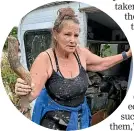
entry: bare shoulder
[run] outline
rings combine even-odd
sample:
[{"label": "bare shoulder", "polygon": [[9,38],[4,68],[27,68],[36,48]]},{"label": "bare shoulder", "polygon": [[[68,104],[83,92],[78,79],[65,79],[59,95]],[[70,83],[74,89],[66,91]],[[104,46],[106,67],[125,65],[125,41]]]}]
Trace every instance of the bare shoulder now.
[{"label": "bare shoulder", "polygon": [[40,53],[36,58],[32,66],[32,67],[37,66],[35,67],[39,66],[38,67],[44,66],[42,67],[46,66],[44,67],[49,67],[50,66],[49,63],[49,57],[47,53],[48,51],[49,53],[51,49],[47,49],[47,50]]},{"label": "bare shoulder", "polygon": [[49,61],[49,56],[52,52],[52,49],[50,48],[40,53],[37,57],[38,59],[43,60],[44,58],[45,62]]},{"label": "bare shoulder", "polygon": [[88,51],[90,51],[85,47],[77,47],[77,52],[80,53],[84,53]]},{"label": "bare shoulder", "polygon": [[82,56],[86,58],[86,56],[89,56],[87,55],[91,53],[87,48],[83,47],[79,47],[78,46],[77,51],[80,56]]}]

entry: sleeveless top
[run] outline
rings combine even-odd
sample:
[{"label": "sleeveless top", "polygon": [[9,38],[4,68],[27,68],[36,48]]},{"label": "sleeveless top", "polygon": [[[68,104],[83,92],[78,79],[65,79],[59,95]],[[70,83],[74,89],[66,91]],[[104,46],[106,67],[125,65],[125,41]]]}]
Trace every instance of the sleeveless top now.
[{"label": "sleeveless top", "polygon": [[[45,85],[46,88],[45,88],[49,96],[57,103],[64,106],[72,107],[76,107],[84,103],[85,95],[85,93],[88,87],[88,79],[87,74],[85,70],[81,64],[80,59],[77,53],[75,54],[74,52],[74,55],[78,63],[79,69],[79,75],[73,78],[64,78],[64,77],[60,71],[60,70],[57,57],[55,51],[53,50],[55,60],[57,69],[57,71],[55,71],[53,67],[51,58],[48,52],[47,53],[50,59],[51,65],[53,69],[52,75],[51,76],[47,81]],[[51,119],[54,121],[59,121],[59,124],[67,126],[69,122],[71,115],[71,113],[67,111],[61,110],[57,110],[53,111],[48,111],[41,120],[40,123],[41,124],[44,119]],[[80,125],[82,109],[78,113],[78,125]]]},{"label": "sleeveless top", "polygon": [[79,69],[79,75],[73,78],[64,78],[64,77],[60,71],[57,57],[55,51],[53,50],[54,55],[56,63],[57,71],[57,72],[55,71],[53,67],[51,58],[48,52],[47,53],[50,59],[50,60],[53,70],[51,77],[48,79],[45,86],[48,93],[53,100],[62,105],[67,106],[74,107],[79,105],[84,102],[84,99],[85,93],[88,87],[88,78],[85,70],[81,64],[79,57],[77,53],[75,54],[74,52],[74,55],[78,63]]}]

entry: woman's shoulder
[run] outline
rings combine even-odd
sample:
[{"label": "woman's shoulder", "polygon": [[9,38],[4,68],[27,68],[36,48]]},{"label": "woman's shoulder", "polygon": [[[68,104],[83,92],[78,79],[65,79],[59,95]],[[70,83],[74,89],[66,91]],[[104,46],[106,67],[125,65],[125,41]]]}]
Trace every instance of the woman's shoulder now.
[{"label": "woman's shoulder", "polygon": [[40,52],[36,59],[41,60],[45,60],[46,63],[49,59],[49,54],[50,56],[52,52],[52,48],[50,48],[44,51]]},{"label": "woman's shoulder", "polygon": [[88,53],[89,51],[89,49],[85,47],[79,47],[78,45],[77,49],[77,53],[81,55],[84,55]]},{"label": "woman's shoulder", "polygon": [[50,48],[46,50],[41,52],[40,53],[38,56],[43,57],[48,57],[48,54],[49,56],[52,52],[52,48]]},{"label": "woman's shoulder", "polygon": [[90,59],[88,58],[93,56],[91,54],[93,53],[88,49],[90,48],[84,47],[78,47],[77,51],[79,56],[83,59],[85,60]]}]

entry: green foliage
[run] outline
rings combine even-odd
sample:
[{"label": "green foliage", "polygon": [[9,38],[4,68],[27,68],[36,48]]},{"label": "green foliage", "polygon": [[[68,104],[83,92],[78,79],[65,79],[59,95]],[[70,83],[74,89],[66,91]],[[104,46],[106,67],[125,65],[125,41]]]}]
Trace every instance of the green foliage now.
[{"label": "green foliage", "polygon": [[[2,54],[1,69],[1,74],[3,82],[3,84],[7,93],[7,95],[8,95],[10,99],[13,103],[18,109],[20,108],[19,99],[20,99],[15,93],[15,86],[16,80],[18,77],[11,68],[8,60],[8,51],[7,53],[8,43],[6,39],[6,42],[5,42]],[[17,33],[18,27],[13,27],[11,31],[8,36],[10,35],[17,38]]]},{"label": "green foliage", "polygon": [[18,27],[14,26],[16,27],[13,27],[13,28],[9,34],[10,35],[11,35],[17,38],[17,35]]},{"label": "green foliage", "polygon": [[[15,28],[14,26],[9,34],[10,35],[11,35],[17,38],[18,27],[15,26]],[[4,45],[4,49],[5,51],[8,47],[7,39]]]},{"label": "green foliage", "polygon": [[12,71],[8,62],[6,52],[4,55],[6,56],[3,56],[3,59],[1,65],[2,63],[2,76],[3,80],[7,81],[10,85],[10,83],[15,83],[16,79],[16,74]]},{"label": "green foliage", "polygon": [[3,51],[3,54],[1,64],[1,74],[4,86],[6,91],[12,102],[16,105],[18,104],[19,97],[18,99],[16,95],[15,92],[15,90],[14,89],[17,77],[18,77],[13,71],[10,67],[10,65],[8,61],[7,54],[8,53]]},{"label": "green foliage", "polygon": [[112,50],[109,44],[104,44],[103,48],[102,48],[100,53],[101,55],[101,57],[106,57],[111,55],[112,54]]}]

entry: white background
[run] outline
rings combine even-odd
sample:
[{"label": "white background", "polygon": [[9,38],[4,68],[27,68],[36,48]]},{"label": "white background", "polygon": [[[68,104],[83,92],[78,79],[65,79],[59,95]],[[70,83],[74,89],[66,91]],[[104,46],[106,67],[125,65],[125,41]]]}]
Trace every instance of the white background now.
[{"label": "white background", "polygon": [[[7,37],[13,26],[18,26],[19,23],[22,17],[30,11],[40,6],[49,2],[55,2],[51,0],[1,0],[0,5],[0,55],[1,57],[3,45]],[[0,77],[0,104],[1,102],[0,111],[0,130],[4,130],[17,131],[25,131],[29,130],[36,131],[41,131],[48,130],[32,122],[23,116],[14,106],[9,99],[3,86],[2,80]],[[134,38],[134,31],[130,29],[130,24],[134,21],[125,21],[124,17],[124,13],[127,13],[128,11],[117,11],[114,9],[114,5],[116,2],[119,3],[124,3],[122,2],[134,4],[134,0],[115,0],[117,1],[109,0],[83,0],[79,2],[84,2],[88,4],[92,5],[98,8],[106,13],[114,19],[122,29],[127,37],[131,47],[133,53],[134,49],[133,47],[134,45],[134,41],[133,36]],[[90,128],[89,128],[85,130],[90,130],[92,131],[97,130],[101,130],[110,131],[109,124],[114,122],[118,124],[122,124],[121,123],[125,124],[129,123],[132,125],[133,121],[121,121],[119,116],[123,113],[132,114],[133,110],[129,111],[127,107],[129,103],[130,104],[134,104],[133,96],[134,92],[133,86],[134,84],[133,79],[130,86],[130,88],[126,97],[122,103],[116,111],[109,117],[103,121],[96,125]],[[134,11],[129,11],[132,15]]]}]

